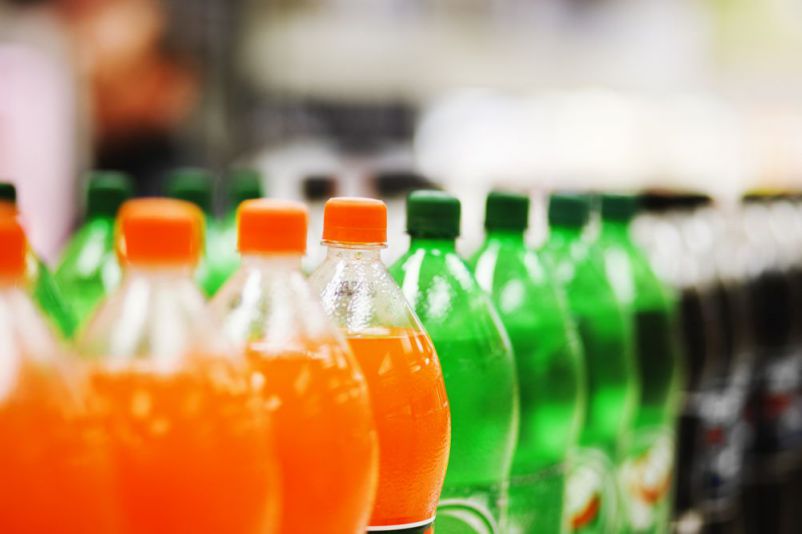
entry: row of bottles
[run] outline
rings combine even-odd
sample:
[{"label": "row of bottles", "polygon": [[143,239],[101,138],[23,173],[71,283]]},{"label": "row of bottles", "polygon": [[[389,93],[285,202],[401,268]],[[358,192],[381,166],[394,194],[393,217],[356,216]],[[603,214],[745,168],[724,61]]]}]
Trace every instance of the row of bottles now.
[{"label": "row of bottles", "polygon": [[[247,200],[240,205],[237,229],[238,268],[207,305],[194,277],[211,253],[218,261],[225,253],[213,250],[197,178],[184,173],[172,193],[186,200],[130,199],[119,176],[107,175],[90,187],[90,204],[119,207],[97,211],[96,231],[89,222],[68,254],[76,268],[56,270],[70,300],[87,298],[73,349],[81,359],[58,355],[58,349],[40,347],[53,362],[81,375],[75,394],[84,417],[70,416],[62,433],[86,446],[80,452],[98,476],[86,502],[102,499],[109,532],[357,532],[361,531],[438,532],[667,532],[669,521],[676,417],[680,380],[674,294],[664,287],[628,234],[637,207],[633,196],[552,194],[549,208],[550,238],[539,251],[526,246],[529,198],[509,193],[491,193],[486,204],[486,243],[466,262],[455,251],[461,223],[459,200],[436,190],[412,193],[406,204],[410,250],[388,269],[379,256],[386,243],[387,211],[382,201],[337,197],[326,202],[322,232],[328,255],[306,281],[300,268],[307,241],[307,212],[301,204],[271,200]],[[91,292],[62,274],[90,263],[94,279]],[[7,277],[8,288],[24,296],[23,272]],[[28,383],[11,373],[9,382],[26,398]],[[12,206],[2,221],[21,233]],[[38,422],[38,416],[22,411],[13,417]]]}]

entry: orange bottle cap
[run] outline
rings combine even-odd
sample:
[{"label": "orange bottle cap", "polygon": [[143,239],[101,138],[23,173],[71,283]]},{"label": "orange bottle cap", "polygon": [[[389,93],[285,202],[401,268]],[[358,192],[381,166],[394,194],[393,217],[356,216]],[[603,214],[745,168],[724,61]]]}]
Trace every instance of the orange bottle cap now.
[{"label": "orange bottle cap", "polygon": [[383,201],[373,199],[350,197],[338,197],[328,200],[325,205],[324,218],[323,240],[329,242],[338,242],[360,244],[386,244],[387,210]]},{"label": "orange bottle cap", "polygon": [[26,267],[27,241],[23,230],[17,219],[16,209],[10,204],[3,202],[0,205],[0,276],[11,278],[19,278],[24,276]]},{"label": "orange bottle cap", "polygon": [[242,253],[281,253],[304,254],[306,250],[307,226],[307,209],[303,204],[298,202],[270,199],[255,199],[242,202],[238,210],[238,250]]},{"label": "orange bottle cap", "polygon": [[203,244],[203,215],[199,208],[189,202],[173,199],[161,198],[132,199],[124,203],[119,211],[120,239],[118,243],[120,258],[127,263],[146,264],[193,264],[198,261]]}]

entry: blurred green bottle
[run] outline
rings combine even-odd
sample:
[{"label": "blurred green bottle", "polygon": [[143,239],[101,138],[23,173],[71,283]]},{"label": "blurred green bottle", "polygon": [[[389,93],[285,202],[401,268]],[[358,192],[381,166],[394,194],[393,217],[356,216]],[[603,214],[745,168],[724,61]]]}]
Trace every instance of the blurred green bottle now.
[{"label": "blurred green bottle", "polygon": [[237,168],[229,172],[226,178],[229,207],[221,223],[218,238],[208,245],[216,248],[212,252],[217,268],[224,282],[238,269],[240,263],[237,251],[237,210],[240,204],[246,200],[262,198],[263,194],[261,173],[257,169],[243,168]]},{"label": "blurred green bottle", "polygon": [[529,198],[522,195],[494,192],[487,197],[485,222],[486,240],[470,261],[479,283],[491,296],[511,340],[515,356],[520,393],[520,426],[513,466],[510,490],[509,533],[564,533],[563,507],[568,451],[576,446],[585,409],[584,364],[582,350],[575,325],[570,317],[564,295],[547,270],[538,254],[526,246],[525,239],[529,213]]},{"label": "blurred green bottle", "polygon": [[550,200],[549,214],[550,234],[543,251],[553,273],[565,289],[571,314],[577,325],[584,350],[587,391],[586,411],[578,447],[570,461],[566,498],[566,507],[569,529],[574,532],[620,533],[626,524],[617,485],[617,470],[638,398],[638,387],[633,355],[632,321],[617,301],[612,288],[606,279],[587,231],[591,211],[590,198],[581,195],[553,194]]},{"label": "blurred green bottle", "polygon": [[[26,261],[26,279],[30,287],[30,292],[44,314],[61,335],[68,339],[74,334],[76,327],[76,321],[71,308],[63,296],[58,285],[46,264],[41,259],[33,250],[29,248]],[[13,205],[16,210],[17,196],[16,188],[12,183],[2,182],[0,186],[0,201]]]},{"label": "blurred green bottle", "polygon": [[436,534],[501,532],[506,513],[508,485],[518,425],[518,392],[513,355],[508,338],[490,300],[473,277],[468,266],[456,252],[455,243],[460,228],[460,203],[455,197],[437,191],[416,191],[407,200],[407,230],[411,238],[410,249],[389,269],[430,335],[440,360],[451,409],[452,431],[450,459],[435,523]]},{"label": "blurred green bottle", "polygon": [[217,244],[222,240],[222,228],[220,223],[213,214],[214,182],[212,174],[206,170],[199,168],[186,167],[173,170],[168,176],[166,192],[168,196],[190,202],[198,206],[204,212],[205,226],[205,236],[204,251],[196,272],[196,280],[207,298],[213,296],[227,279],[225,267],[218,254],[221,245]]},{"label": "blurred green bottle", "polygon": [[122,203],[131,198],[133,192],[130,177],[123,173],[112,171],[96,171],[90,174],[87,189],[85,222],[72,238],[63,252],[61,260],[55,272],[55,278],[65,297],[70,304],[79,326],[91,315],[97,304],[117,286],[121,277],[115,246],[115,223],[117,212]]},{"label": "blurred green bottle", "polygon": [[647,259],[630,237],[629,226],[636,212],[638,202],[634,196],[606,194],[600,197],[602,221],[600,236],[595,245],[599,249],[603,269],[619,303],[634,319],[634,352],[641,391],[631,432],[627,441],[624,460],[619,476],[631,533],[663,533],[669,531],[671,482],[674,465],[674,429],[677,416],[680,379],[679,343],[676,319],[676,298],[654,273]]}]

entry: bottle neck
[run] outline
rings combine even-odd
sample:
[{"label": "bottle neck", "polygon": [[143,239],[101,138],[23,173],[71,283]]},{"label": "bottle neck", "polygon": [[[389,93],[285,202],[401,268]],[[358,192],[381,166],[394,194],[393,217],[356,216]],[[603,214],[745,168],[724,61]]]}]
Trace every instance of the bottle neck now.
[{"label": "bottle neck", "polygon": [[191,264],[177,264],[173,263],[167,264],[149,264],[128,263],[125,267],[125,273],[129,276],[160,278],[184,278],[192,280],[194,275],[195,266]]},{"label": "bottle neck", "polygon": [[550,229],[550,240],[561,242],[569,242],[578,241],[582,239],[585,233],[585,226],[552,225]]},{"label": "bottle neck", "polygon": [[381,250],[385,247],[384,244],[369,245],[361,244],[352,244],[336,242],[323,242],[327,249],[326,260],[343,261],[381,262]]},{"label": "bottle neck", "polygon": [[280,271],[301,271],[302,257],[300,254],[260,254],[248,253],[241,256],[243,268],[263,270]]},{"label": "bottle neck", "polygon": [[414,236],[410,236],[410,250],[421,249],[433,249],[451,252],[456,251],[456,238],[438,238]]},{"label": "bottle neck", "polygon": [[505,244],[518,245],[523,245],[525,241],[525,230],[495,229],[491,230],[487,230],[487,240],[498,242]]},{"label": "bottle neck", "polygon": [[620,220],[602,220],[601,233],[602,237],[615,239],[625,241],[629,241],[630,237],[629,232],[629,222]]}]

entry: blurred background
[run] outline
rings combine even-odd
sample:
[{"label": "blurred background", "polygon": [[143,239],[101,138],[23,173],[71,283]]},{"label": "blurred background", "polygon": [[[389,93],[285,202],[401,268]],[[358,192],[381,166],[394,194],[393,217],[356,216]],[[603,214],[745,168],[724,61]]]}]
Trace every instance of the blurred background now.
[{"label": "blurred background", "polygon": [[554,188],[693,188],[727,201],[754,187],[802,186],[802,2],[791,0],[0,0],[0,176],[17,184],[34,246],[52,261],[82,214],[82,175],[91,167],[130,171],[140,194],[160,193],[166,172],[178,165],[205,166],[222,178],[232,165],[249,165],[262,170],[267,195],[313,199],[334,194],[367,194],[395,200],[427,179],[459,194],[465,204],[464,246],[471,248],[480,237],[482,201],[491,186],[534,192]]}]

